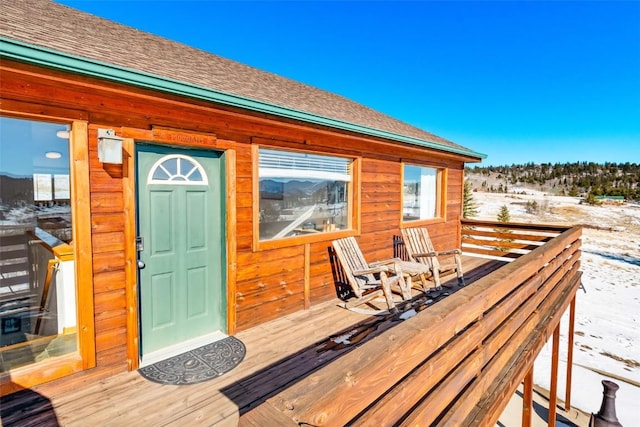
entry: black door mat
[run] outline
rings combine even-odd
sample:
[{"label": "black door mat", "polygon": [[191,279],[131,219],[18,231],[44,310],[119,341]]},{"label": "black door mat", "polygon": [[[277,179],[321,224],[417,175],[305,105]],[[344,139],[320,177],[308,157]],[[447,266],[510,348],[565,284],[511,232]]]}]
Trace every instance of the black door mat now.
[{"label": "black door mat", "polygon": [[223,339],[139,369],[138,372],[147,379],[158,383],[172,385],[185,385],[203,382],[220,376],[236,367],[244,358],[246,351],[244,344],[235,337],[230,336]]}]

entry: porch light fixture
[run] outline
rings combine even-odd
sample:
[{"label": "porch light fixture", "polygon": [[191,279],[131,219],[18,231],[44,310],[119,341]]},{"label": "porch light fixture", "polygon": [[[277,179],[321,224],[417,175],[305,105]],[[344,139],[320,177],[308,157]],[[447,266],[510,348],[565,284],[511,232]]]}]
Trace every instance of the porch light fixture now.
[{"label": "porch light fixture", "polygon": [[65,128],[56,132],[56,136],[61,139],[69,140],[71,134],[70,127],[69,125],[65,125]]},{"label": "porch light fixture", "polygon": [[45,153],[45,157],[49,159],[58,159],[62,156],[60,152],[54,151],[49,151]]},{"label": "porch light fixture", "polygon": [[114,129],[98,129],[98,158],[101,163],[122,164],[122,144],[123,138],[116,136]]}]

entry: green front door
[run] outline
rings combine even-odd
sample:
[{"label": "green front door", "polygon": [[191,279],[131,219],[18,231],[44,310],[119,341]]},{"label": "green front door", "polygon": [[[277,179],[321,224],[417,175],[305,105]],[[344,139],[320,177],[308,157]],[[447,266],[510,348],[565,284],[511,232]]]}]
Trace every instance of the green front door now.
[{"label": "green front door", "polygon": [[141,336],[141,355],[144,356],[196,340],[223,329],[226,304],[223,289],[224,270],[223,195],[220,153],[197,150],[185,150],[149,145],[137,145],[138,232]]}]

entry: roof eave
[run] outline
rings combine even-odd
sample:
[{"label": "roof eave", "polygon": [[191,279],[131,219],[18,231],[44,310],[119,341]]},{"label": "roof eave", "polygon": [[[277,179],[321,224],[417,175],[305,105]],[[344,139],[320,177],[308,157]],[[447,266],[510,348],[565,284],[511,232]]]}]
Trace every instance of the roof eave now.
[{"label": "roof eave", "polygon": [[454,147],[432,141],[420,139],[309,113],[238,96],[132,69],[49,49],[0,36],[0,57],[6,58],[83,75],[114,81],[125,84],[193,98],[253,111],[357,133],[382,138],[456,154],[478,160],[486,158],[486,155],[461,147]]}]

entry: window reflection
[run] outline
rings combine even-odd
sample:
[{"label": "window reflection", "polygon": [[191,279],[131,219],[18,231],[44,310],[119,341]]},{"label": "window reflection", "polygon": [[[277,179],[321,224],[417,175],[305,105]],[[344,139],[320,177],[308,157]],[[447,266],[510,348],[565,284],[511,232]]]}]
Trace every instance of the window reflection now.
[{"label": "window reflection", "polygon": [[259,149],[259,182],[260,240],[271,240],[294,236],[348,229],[350,225],[349,219],[350,203],[349,184],[352,179],[351,173],[352,159],[266,149]]},{"label": "window reflection", "polygon": [[71,185],[69,161],[69,129],[66,125],[0,117],[0,264],[2,268],[0,276],[0,372],[77,351],[76,320],[75,268],[72,241],[71,202]]}]

